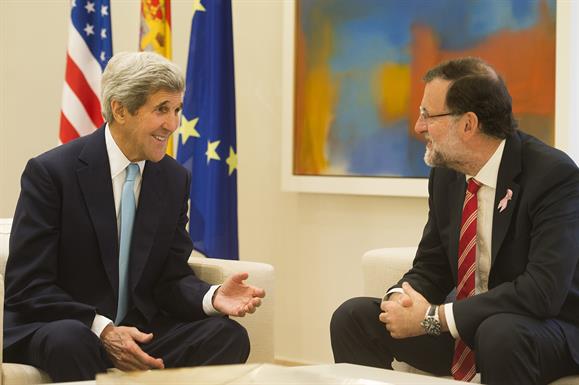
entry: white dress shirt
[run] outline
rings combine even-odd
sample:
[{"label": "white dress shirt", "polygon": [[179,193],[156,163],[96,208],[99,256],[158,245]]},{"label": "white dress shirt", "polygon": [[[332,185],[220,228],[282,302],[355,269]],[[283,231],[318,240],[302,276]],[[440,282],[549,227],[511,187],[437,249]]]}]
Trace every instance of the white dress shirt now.
[{"label": "white dress shirt", "polygon": [[[506,140],[502,140],[500,144],[494,153],[477,174],[474,178],[482,184],[477,193],[477,241],[476,256],[477,266],[475,274],[475,295],[481,293],[488,291],[488,282],[491,264],[492,226],[494,211],[494,202],[499,169]],[[460,337],[456,325],[454,318],[452,303],[447,303],[444,310],[448,327],[451,334],[455,339]],[[386,295],[396,292],[403,292],[402,288],[393,288]],[[466,175],[466,181],[473,176]]]},{"label": "white dress shirt", "polygon": [[[110,167],[113,191],[117,224],[117,229],[120,221],[120,203],[123,185],[126,178],[126,168],[131,163],[122,152],[114,140],[107,123],[105,127],[105,141]],[[203,301],[203,311],[209,316],[221,314],[213,307],[212,300],[213,295],[220,285],[213,285],[204,296]],[[99,337],[106,326],[114,322],[103,315],[96,314],[90,329]],[[141,189],[142,175],[145,165],[145,160],[136,163],[139,165],[139,172],[136,177],[134,185],[135,201],[138,208],[138,203]]]}]

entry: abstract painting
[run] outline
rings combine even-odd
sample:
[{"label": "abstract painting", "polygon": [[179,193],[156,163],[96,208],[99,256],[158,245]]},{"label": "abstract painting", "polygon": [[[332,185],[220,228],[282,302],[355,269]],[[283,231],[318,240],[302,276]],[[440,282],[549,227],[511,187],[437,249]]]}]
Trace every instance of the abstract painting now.
[{"label": "abstract painting", "polygon": [[478,56],[492,64],[504,78],[513,98],[513,108],[521,129],[553,145],[555,126],[555,104],[556,0],[295,0],[293,135],[293,175],[310,176],[350,176],[405,178],[426,178],[430,169],[423,162],[424,142],[414,131],[423,89],[422,77],[427,70],[443,60],[464,56]]}]

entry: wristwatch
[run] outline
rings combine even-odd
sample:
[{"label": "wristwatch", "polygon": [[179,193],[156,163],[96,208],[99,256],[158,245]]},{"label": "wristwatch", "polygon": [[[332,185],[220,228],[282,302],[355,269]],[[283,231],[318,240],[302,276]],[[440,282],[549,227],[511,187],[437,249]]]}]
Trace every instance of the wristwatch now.
[{"label": "wristwatch", "polygon": [[420,324],[424,329],[427,335],[434,336],[439,336],[441,333],[441,324],[439,319],[438,310],[438,305],[430,305],[425,315],[424,319]]}]

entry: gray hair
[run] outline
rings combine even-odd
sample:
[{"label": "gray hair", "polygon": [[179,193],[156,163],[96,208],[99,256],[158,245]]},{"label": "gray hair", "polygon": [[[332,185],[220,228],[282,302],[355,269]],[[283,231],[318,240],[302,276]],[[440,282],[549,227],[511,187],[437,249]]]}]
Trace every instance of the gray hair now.
[{"label": "gray hair", "polygon": [[103,73],[101,92],[102,115],[108,123],[114,121],[111,105],[112,100],[119,101],[132,115],[145,104],[150,95],[160,90],[183,92],[185,85],[183,73],[174,63],[155,53],[149,52],[122,52],[113,56],[108,63]]}]

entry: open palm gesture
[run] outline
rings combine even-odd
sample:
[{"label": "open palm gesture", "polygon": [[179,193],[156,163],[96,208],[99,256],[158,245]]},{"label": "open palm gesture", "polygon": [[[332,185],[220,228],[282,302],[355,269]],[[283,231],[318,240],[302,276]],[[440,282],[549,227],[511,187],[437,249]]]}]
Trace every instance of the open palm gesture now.
[{"label": "open palm gesture", "polygon": [[248,277],[248,273],[235,273],[226,279],[216,292],[213,301],[213,307],[222,313],[228,315],[242,317],[247,313],[254,313],[257,308],[261,305],[261,300],[265,295],[264,289],[245,284],[244,282]]}]

